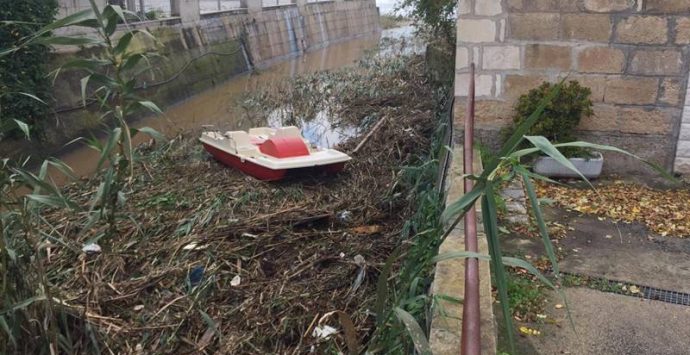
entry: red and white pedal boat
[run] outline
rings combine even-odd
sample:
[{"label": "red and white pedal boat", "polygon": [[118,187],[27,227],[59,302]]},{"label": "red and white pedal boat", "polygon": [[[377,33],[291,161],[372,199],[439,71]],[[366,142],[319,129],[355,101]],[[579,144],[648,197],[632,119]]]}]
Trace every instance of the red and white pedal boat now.
[{"label": "red and white pedal boat", "polygon": [[348,155],[333,149],[313,147],[302,136],[299,129],[293,126],[274,129],[265,127],[250,129],[248,133],[244,131],[231,131],[223,133],[217,131],[203,132],[200,139],[205,149],[216,159],[224,164],[238,169],[261,180],[270,181],[280,180],[289,174],[305,172],[315,172],[324,171],[328,173],[334,173],[342,171],[346,162],[352,159]]}]

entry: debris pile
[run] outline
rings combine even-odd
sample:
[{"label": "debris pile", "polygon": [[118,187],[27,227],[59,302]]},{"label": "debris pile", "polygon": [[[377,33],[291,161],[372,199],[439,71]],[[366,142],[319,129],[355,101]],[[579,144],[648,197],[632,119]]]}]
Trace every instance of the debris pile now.
[{"label": "debris pile", "polygon": [[[406,219],[415,212],[413,189],[402,177],[402,167],[421,165],[428,151],[434,126],[433,92],[424,75],[424,62],[419,56],[389,58],[342,71],[310,75],[307,87],[303,77],[281,85],[282,95],[261,94],[254,107],[271,111],[302,95],[304,100],[318,95],[330,103],[339,120],[357,125],[359,132],[367,133],[381,118],[386,120],[357,152],[343,174],[294,179],[276,183],[261,182],[212,161],[197,142],[198,132],[181,135],[162,145],[141,148],[133,179],[127,184],[116,235],[103,236],[105,225],[84,230],[84,215],[55,210],[46,216],[65,245],[52,244],[49,273],[64,307],[88,332],[71,336],[82,337],[85,349],[94,341],[106,353],[266,353],[345,352],[364,345],[373,330],[375,316],[370,311],[375,301],[377,276],[390,252],[402,243],[400,232]],[[86,207],[99,182],[95,179],[76,182],[66,187],[66,193]],[[365,134],[342,142],[337,148],[350,154]]]}]

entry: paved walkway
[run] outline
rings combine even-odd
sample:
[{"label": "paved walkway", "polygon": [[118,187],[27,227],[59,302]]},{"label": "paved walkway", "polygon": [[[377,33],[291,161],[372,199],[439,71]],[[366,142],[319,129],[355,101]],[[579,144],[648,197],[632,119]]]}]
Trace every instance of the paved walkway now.
[{"label": "paved walkway", "polygon": [[690,351],[690,307],[677,305],[602,292],[585,288],[567,288],[565,292],[575,326],[575,333],[567,319],[565,309],[556,309],[555,304],[561,302],[559,297],[552,295],[550,303],[547,307],[547,316],[555,322],[541,327],[542,335],[537,337],[525,337],[520,339],[523,354],[550,354],[615,355],[619,354],[632,355],[687,355]]},{"label": "paved walkway", "polygon": [[[576,334],[565,317],[565,310],[554,308],[555,303],[562,303],[558,297],[551,297],[551,304],[546,307],[547,321],[534,327],[542,330],[542,336],[520,337],[520,354],[690,354],[690,307],[614,294],[583,288],[567,288],[565,291],[576,327]],[[562,271],[617,280],[675,291],[690,293],[690,239],[656,236],[640,224],[615,224],[607,220],[602,221],[595,217],[585,216],[550,208],[547,212],[549,220],[565,224],[573,228],[559,244],[565,255],[560,264]],[[524,239],[512,236],[506,239],[504,248],[507,252],[536,257],[544,254],[539,239]]]}]

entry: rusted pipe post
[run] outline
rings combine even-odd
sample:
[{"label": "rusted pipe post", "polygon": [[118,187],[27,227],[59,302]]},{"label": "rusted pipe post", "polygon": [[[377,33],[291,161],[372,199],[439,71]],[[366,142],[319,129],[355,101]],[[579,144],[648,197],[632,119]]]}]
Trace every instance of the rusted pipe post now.
[{"label": "rusted pipe post", "polygon": [[[465,284],[462,322],[461,355],[480,355],[481,348],[480,333],[480,316],[478,258],[466,258],[465,263]],[[464,136],[464,175],[473,175],[473,146],[475,103],[475,66],[473,62],[470,67],[470,76],[467,100],[467,111],[465,119]],[[464,217],[465,251],[478,253],[476,210],[473,205]],[[473,188],[473,179],[464,178],[464,192],[468,194]]]}]

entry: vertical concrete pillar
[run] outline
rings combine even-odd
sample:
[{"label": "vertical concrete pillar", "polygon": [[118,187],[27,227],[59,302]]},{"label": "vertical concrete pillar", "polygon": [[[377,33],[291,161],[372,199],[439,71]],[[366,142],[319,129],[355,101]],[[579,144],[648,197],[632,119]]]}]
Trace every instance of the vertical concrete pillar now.
[{"label": "vertical concrete pillar", "polygon": [[246,8],[250,14],[253,14],[261,12],[263,7],[263,0],[240,0],[240,7],[242,8]]},{"label": "vertical concrete pillar", "polygon": [[200,0],[171,0],[171,15],[180,17],[183,23],[188,22],[192,22],[200,20]]}]

